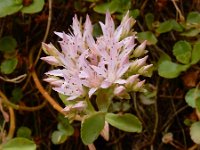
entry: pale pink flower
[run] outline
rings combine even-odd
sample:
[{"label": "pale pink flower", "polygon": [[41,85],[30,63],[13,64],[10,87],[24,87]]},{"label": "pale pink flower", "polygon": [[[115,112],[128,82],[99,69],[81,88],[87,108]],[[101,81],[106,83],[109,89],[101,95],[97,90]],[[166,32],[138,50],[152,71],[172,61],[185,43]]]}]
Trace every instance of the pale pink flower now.
[{"label": "pale pink flower", "polygon": [[51,56],[42,57],[41,59],[54,66],[59,66],[60,69],[56,69],[49,71],[45,74],[50,76],[44,80],[48,82],[53,85],[53,89],[58,92],[68,96],[67,100],[73,100],[77,98],[83,97],[87,95],[90,97],[100,88],[108,88],[112,86],[122,87],[126,90],[124,85],[131,85],[129,82],[136,78],[138,83],[134,83],[135,89],[142,87],[143,83],[138,81],[138,74],[134,77],[128,79],[124,77],[125,73],[130,69],[134,69],[136,75],[139,68],[142,72],[146,71],[149,67],[145,67],[147,57],[142,58],[134,60],[135,61],[130,60],[131,54],[139,56],[145,54],[145,50],[146,42],[143,43],[136,48],[135,54],[134,54],[135,42],[136,35],[131,29],[135,22],[133,18],[129,17],[129,13],[124,17],[120,25],[116,28],[113,20],[109,12],[106,13],[105,23],[100,22],[101,30],[102,28],[103,35],[99,37],[95,40],[92,35],[93,27],[88,15],[83,26],[80,22],[79,22],[76,15],[73,19],[73,22],[71,27],[72,29],[69,34],[59,32],[55,32],[61,39],[60,43],[61,51],[57,50],[52,44],[44,44],[43,42],[43,47],[46,53]]}]

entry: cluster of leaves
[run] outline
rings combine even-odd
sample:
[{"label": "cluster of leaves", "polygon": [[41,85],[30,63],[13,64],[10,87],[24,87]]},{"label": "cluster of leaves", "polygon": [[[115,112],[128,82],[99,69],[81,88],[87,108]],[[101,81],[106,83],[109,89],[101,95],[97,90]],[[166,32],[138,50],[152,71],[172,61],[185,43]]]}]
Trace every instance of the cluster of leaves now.
[{"label": "cluster of leaves", "polygon": [[0,17],[4,17],[8,15],[11,15],[20,11],[23,13],[28,14],[36,13],[41,11],[44,5],[44,0],[29,0],[25,1],[21,0],[0,0]]}]

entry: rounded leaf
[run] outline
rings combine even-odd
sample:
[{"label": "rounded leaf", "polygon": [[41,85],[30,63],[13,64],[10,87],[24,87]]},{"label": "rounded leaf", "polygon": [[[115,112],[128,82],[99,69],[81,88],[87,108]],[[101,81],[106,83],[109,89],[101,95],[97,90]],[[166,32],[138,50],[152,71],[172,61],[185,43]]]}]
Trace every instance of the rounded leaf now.
[{"label": "rounded leaf", "polygon": [[174,63],[168,60],[163,60],[165,61],[160,61],[160,63],[158,65],[158,74],[162,77],[171,79],[174,78],[178,77],[181,72],[187,70],[189,66],[190,65],[182,65]]},{"label": "rounded leaf", "polygon": [[189,42],[185,41],[179,41],[174,45],[173,49],[173,53],[177,60],[182,63],[184,64],[188,64],[190,62],[191,56],[192,48]]},{"label": "rounded leaf", "polygon": [[189,23],[195,23],[200,24],[200,13],[198,12],[190,12],[187,17],[186,22]]},{"label": "rounded leaf", "polygon": [[190,134],[191,138],[196,144],[200,144],[200,121],[193,123],[191,127],[190,128]]},{"label": "rounded leaf", "polygon": [[13,58],[11,59],[7,59],[2,62],[0,68],[2,73],[7,74],[9,74],[13,72],[17,65],[18,61],[18,59],[17,58]]},{"label": "rounded leaf", "polygon": [[196,42],[193,47],[191,59],[191,64],[195,64],[199,62],[200,60],[200,42]]},{"label": "rounded leaf", "polygon": [[118,6],[118,2],[114,1],[110,1],[112,2],[104,3],[97,5],[93,8],[95,12],[102,14],[104,14],[109,10],[110,13],[112,14],[116,12],[118,8],[119,4]]},{"label": "rounded leaf", "polygon": [[22,2],[24,1],[22,0],[0,0],[0,17],[5,17],[6,15],[10,15],[15,13],[19,11],[23,6]]},{"label": "rounded leaf", "polygon": [[95,114],[90,115],[82,121],[81,128],[81,137],[84,144],[87,145],[93,143],[98,137],[100,133],[104,127],[105,121],[105,113],[99,112],[97,113],[93,113]]},{"label": "rounded leaf", "polygon": [[147,13],[145,16],[145,22],[149,30],[152,30],[153,28],[152,23],[153,25],[154,19],[154,15],[151,13]]},{"label": "rounded leaf", "polygon": [[17,138],[14,138],[8,141],[7,143],[3,144],[3,150],[36,150],[36,144],[32,141],[28,139],[20,137],[15,137]]},{"label": "rounded leaf", "polygon": [[157,39],[153,33],[149,31],[145,31],[147,32],[141,32],[137,34],[139,42],[141,43],[145,41],[146,40],[147,40],[147,44],[150,45],[155,45],[157,43]]},{"label": "rounded leaf", "polygon": [[54,131],[52,134],[51,139],[54,145],[55,144],[61,144],[65,142],[66,141],[68,137],[65,132],[61,131]]},{"label": "rounded leaf", "polygon": [[12,91],[12,97],[11,98],[12,102],[17,103],[21,100],[23,96],[23,92],[21,88],[17,87],[15,87]]},{"label": "rounded leaf", "polygon": [[200,99],[200,89],[194,88],[192,89],[191,89],[186,93],[185,98],[186,101],[188,105],[194,108],[196,108],[196,101],[199,97]]},{"label": "rounded leaf", "polygon": [[29,5],[22,8],[21,12],[23,13],[27,13],[30,14],[39,12],[43,9],[44,5],[44,0],[33,0],[32,4]]},{"label": "rounded leaf", "polygon": [[173,28],[173,26],[170,20],[167,20],[167,21],[160,23],[159,27],[156,29],[156,32],[161,33],[165,33],[171,31]]},{"label": "rounded leaf", "polygon": [[186,30],[186,31],[181,33],[180,35],[182,36],[191,37],[197,36],[200,32],[200,29],[196,28],[198,29],[194,28],[191,28],[193,29]]},{"label": "rounded leaf", "polygon": [[15,39],[11,36],[5,36],[1,38],[0,41],[0,51],[5,52],[11,52],[15,51],[16,47],[17,47],[17,43]]},{"label": "rounded leaf", "polygon": [[106,116],[106,121],[111,125],[121,130],[128,132],[141,132],[142,130],[142,125],[138,118],[135,115],[127,113],[125,114],[121,114],[123,115],[119,114],[107,113]]},{"label": "rounded leaf", "polygon": [[28,127],[22,126],[17,130],[17,137],[22,137],[30,139],[31,137],[31,132],[32,132]]},{"label": "rounded leaf", "polygon": [[73,135],[74,131],[74,129],[70,124],[66,125],[62,124],[63,123],[58,123],[58,126],[57,127],[59,131],[65,132],[67,136],[69,136]]}]

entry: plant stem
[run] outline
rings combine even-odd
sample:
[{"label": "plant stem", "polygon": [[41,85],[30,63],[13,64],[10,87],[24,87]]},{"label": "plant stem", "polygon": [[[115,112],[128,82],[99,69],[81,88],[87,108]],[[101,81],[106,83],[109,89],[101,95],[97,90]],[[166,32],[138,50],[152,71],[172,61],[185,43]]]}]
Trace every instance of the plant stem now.
[{"label": "plant stem", "polygon": [[12,107],[8,107],[10,116],[10,125],[8,134],[6,139],[8,140],[12,139],[13,135],[14,137],[15,127],[15,116],[14,111]]},{"label": "plant stem", "polygon": [[31,107],[17,105],[9,101],[9,100],[4,93],[0,90],[0,97],[2,97],[2,102],[8,106],[8,107],[12,107],[13,109],[27,111],[34,111],[39,110],[45,106],[46,105],[46,101],[45,101],[41,104],[37,106]]}]

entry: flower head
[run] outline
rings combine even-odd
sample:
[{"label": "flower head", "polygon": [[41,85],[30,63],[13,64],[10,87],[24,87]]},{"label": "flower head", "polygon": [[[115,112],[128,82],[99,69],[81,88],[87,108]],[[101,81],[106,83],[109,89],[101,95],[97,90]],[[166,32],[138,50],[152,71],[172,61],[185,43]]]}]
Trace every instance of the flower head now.
[{"label": "flower head", "polygon": [[[141,74],[137,72],[140,68],[140,72],[146,71],[148,67],[144,67],[147,57],[142,58],[134,60],[130,60],[131,53],[137,56],[142,56],[147,52],[145,51],[146,41],[137,47],[135,53],[134,52],[136,35],[131,29],[135,22],[133,18],[129,17],[128,11],[126,15],[122,20],[121,24],[116,28],[113,20],[109,12],[106,13],[105,23],[100,22],[101,28],[104,35],[97,37],[96,41],[92,35],[93,28],[89,16],[87,16],[84,25],[79,22],[76,15],[73,19],[72,30],[67,34],[63,32],[55,32],[61,39],[60,43],[61,51],[57,50],[52,44],[43,44],[43,48],[48,55],[51,55],[41,58],[41,59],[54,66],[59,66],[60,69],[55,69],[47,72],[48,78],[44,79],[52,85],[54,90],[58,92],[68,96],[67,100],[73,100],[77,98],[83,97],[87,95],[92,96],[98,89],[103,88],[108,88],[112,86],[123,87],[126,91],[125,87],[133,85],[129,82],[133,80],[125,76],[130,67],[136,71],[131,75],[137,74]],[[133,81],[138,83],[134,83],[136,91],[144,84],[138,79]],[[140,75],[135,75],[134,79]]]}]

